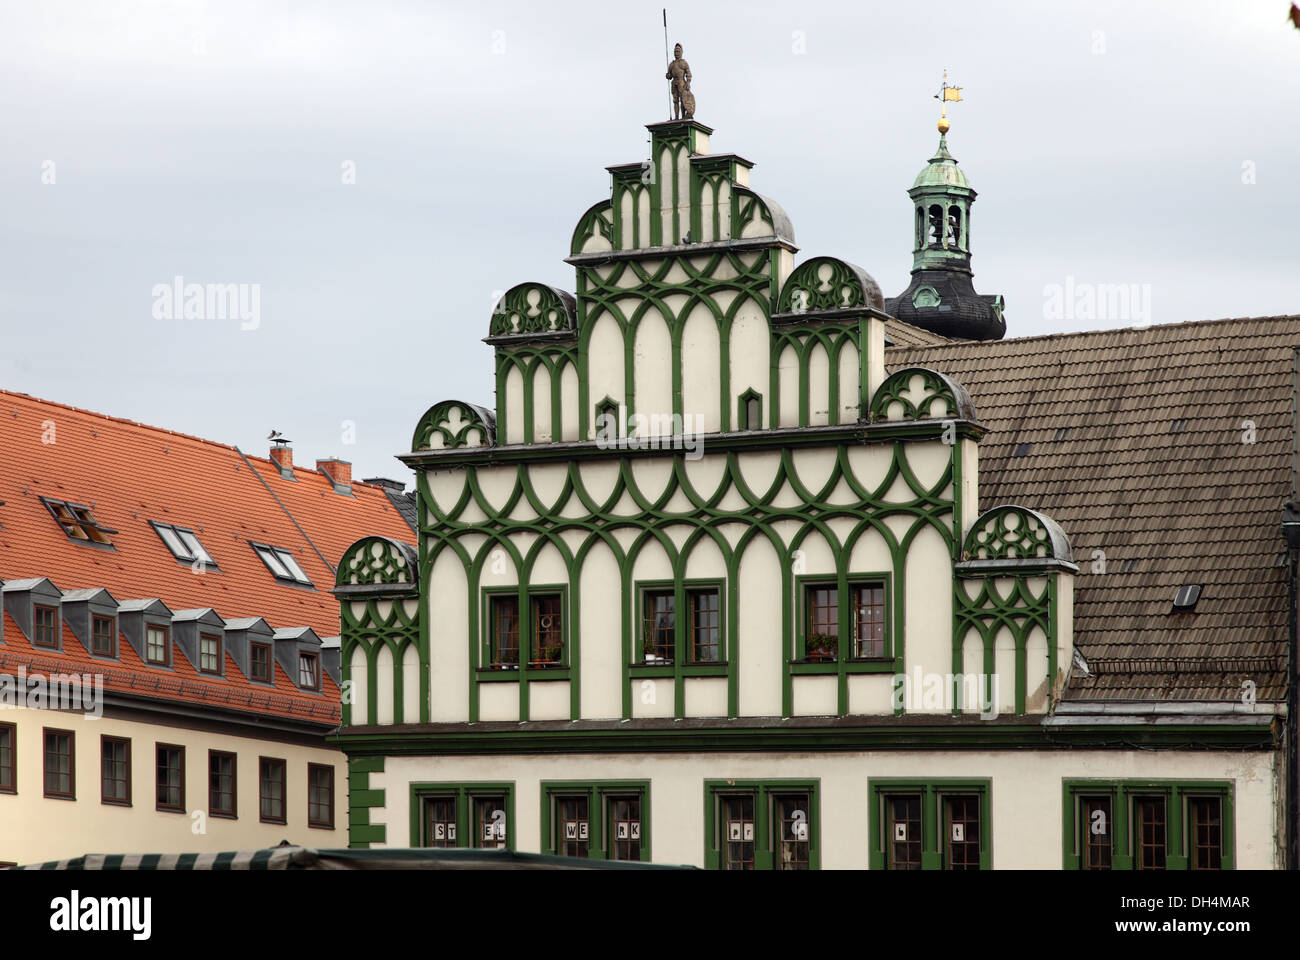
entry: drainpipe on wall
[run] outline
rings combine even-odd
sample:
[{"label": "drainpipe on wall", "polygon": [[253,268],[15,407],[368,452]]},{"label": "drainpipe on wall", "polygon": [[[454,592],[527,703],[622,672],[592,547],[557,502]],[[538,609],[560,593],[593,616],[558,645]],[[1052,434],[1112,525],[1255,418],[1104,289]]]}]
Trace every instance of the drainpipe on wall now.
[{"label": "drainpipe on wall", "polygon": [[1300,869],[1300,799],[1297,795],[1297,781],[1300,774],[1300,753],[1297,749],[1298,720],[1297,714],[1297,619],[1299,615],[1297,591],[1297,560],[1300,556],[1300,504],[1289,500],[1284,506],[1282,525],[1287,544],[1288,560],[1287,568],[1288,590],[1288,649],[1286,681],[1287,685],[1286,749],[1286,867],[1291,870]]},{"label": "drainpipe on wall", "polygon": [[1292,445],[1292,483],[1291,498],[1284,506],[1282,525],[1288,552],[1287,576],[1288,580],[1288,649],[1286,682],[1287,686],[1286,751],[1286,867],[1292,871],[1300,868],[1300,767],[1297,738],[1300,733],[1300,720],[1297,716],[1297,705],[1300,699],[1297,693],[1297,619],[1299,615],[1297,593],[1297,561],[1300,557],[1300,487],[1300,347],[1293,349]]}]

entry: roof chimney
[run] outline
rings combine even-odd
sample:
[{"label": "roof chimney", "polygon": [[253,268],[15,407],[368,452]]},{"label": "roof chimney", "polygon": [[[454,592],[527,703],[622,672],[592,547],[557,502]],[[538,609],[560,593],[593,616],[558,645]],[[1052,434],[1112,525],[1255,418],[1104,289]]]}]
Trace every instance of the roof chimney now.
[{"label": "roof chimney", "polygon": [[293,479],[293,461],[292,448],[287,440],[275,440],[270,452],[270,458],[278,467],[282,477],[288,479]]},{"label": "roof chimney", "polygon": [[317,459],[316,464],[317,470],[324,474],[331,480],[337,493],[350,493],[351,473],[351,463],[334,457],[325,459]]}]

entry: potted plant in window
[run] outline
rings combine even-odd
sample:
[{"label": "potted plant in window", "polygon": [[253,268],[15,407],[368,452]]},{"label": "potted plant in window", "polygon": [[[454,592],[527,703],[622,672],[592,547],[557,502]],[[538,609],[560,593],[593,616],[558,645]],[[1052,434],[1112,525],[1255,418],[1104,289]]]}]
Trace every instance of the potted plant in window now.
[{"label": "potted plant in window", "polygon": [[547,645],[544,649],[544,654],[546,662],[554,664],[560,663],[562,651],[561,643],[555,642]]},{"label": "potted plant in window", "polygon": [[818,633],[809,637],[806,644],[806,655],[808,660],[825,661],[834,659],[838,649],[838,638],[832,634]]},{"label": "potted plant in window", "polygon": [[667,658],[660,655],[658,651],[662,649],[661,645],[657,644],[653,638],[647,638],[643,643],[643,659],[645,663],[650,664],[667,662]]}]

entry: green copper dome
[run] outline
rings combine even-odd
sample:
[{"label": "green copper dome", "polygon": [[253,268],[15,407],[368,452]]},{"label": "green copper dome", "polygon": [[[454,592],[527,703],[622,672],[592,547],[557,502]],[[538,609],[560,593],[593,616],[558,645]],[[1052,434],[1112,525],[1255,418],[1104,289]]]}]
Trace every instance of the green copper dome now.
[{"label": "green copper dome", "polygon": [[954,186],[970,189],[970,185],[964,172],[957,165],[957,161],[948,153],[945,136],[941,135],[937,152],[930,160],[928,164],[916,177],[913,187],[933,187]]}]

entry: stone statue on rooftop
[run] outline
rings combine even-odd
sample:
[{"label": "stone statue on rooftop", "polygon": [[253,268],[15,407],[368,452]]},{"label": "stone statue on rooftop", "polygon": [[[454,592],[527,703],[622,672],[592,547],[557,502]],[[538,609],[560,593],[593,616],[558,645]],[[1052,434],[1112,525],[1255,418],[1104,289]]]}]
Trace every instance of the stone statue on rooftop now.
[{"label": "stone statue on rooftop", "polygon": [[669,64],[666,76],[671,82],[673,109],[673,119],[693,119],[695,107],[695,101],[690,89],[691,73],[688,63],[682,57],[682,47],[680,43],[674,46],[674,60]]}]

